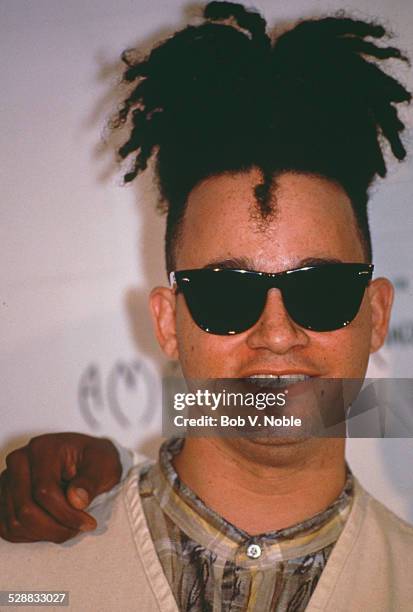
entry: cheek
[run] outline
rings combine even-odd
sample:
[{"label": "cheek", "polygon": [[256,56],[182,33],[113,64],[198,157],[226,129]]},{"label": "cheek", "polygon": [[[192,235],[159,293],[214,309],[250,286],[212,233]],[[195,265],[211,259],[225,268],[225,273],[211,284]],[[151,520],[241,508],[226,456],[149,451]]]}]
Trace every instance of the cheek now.
[{"label": "cheek", "polygon": [[331,377],[344,378],[363,378],[367,368],[370,352],[371,330],[371,316],[370,303],[365,295],[359,311],[356,317],[349,326],[335,331],[319,335],[317,342],[320,355],[324,356]]},{"label": "cheek", "polygon": [[179,357],[184,375],[188,378],[230,378],[236,375],[234,359],[239,357],[243,349],[239,347],[240,337],[219,336],[207,333],[200,329],[194,322],[183,300],[178,300],[176,311],[176,327]]}]

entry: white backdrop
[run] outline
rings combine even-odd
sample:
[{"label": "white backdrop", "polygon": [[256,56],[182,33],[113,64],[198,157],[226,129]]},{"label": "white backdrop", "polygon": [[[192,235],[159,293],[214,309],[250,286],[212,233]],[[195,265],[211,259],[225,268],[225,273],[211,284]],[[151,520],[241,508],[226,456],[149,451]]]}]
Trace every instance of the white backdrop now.
[{"label": "white backdrop", "polygon": [[[163,220],[153,211],[156,198],[147,176],[130,188],[121,187],[121,173],[114,168],[111,150],[100,144],[106,118],[116,103],[112,93],[120,72],[119,54],[126,48],[148,43],[182,26],[194,9],[180,0],[0,0],[1,95],[0,207],[0,331],[1,345],[0,446],[3,454],[37,432],[74,430],[109,436],[145,452],[155,453],[160,427],[160,373],[165,365],[153,339],[146,303],[149,288],[165,280],[162,252]],[[412,266],[413,188],[411,153],[407,164],[393,167],[389,179],[375,187],[371,205],[373,240],[377,271],[389,276],[396,284],[397,296],[389,342],[371,365],[370,375],[411,377],[413,370]],[[405,518],[413,522],[412,440],[351,440],[348,453],[351,466],[367,488]],[[283,22],[345,8],[360,17],[377,16],[398,33],[397,43],[413,56],[413,8],[407,0],[352,0],[344,3],[332,0],[264,0],[254,3],[271,22]],[[412,88],[412,75],[405,69],[402,73]],[[407,135],[413,152],[412,129]]]}]

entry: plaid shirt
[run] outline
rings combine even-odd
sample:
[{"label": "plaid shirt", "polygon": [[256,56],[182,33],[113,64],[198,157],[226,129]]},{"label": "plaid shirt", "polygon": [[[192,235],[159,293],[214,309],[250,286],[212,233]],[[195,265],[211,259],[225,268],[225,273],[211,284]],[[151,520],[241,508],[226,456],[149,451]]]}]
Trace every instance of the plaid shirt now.
[{"label": "plaid shirt", "polygon": [[228,522],[206,506],[180,479],[172,464],[172,457],[182,449],[183,439],[172,439],[161,446],[158,463],[144,466],[140,476],[140,493],[147,522],[159,558],[180,610],[186,612],[261,612],[280,611],[297,612],[305,609],[350,512],[353,489],[352,476],[350,470],[342,493],[326,510],[294,526],[253,537]]}]

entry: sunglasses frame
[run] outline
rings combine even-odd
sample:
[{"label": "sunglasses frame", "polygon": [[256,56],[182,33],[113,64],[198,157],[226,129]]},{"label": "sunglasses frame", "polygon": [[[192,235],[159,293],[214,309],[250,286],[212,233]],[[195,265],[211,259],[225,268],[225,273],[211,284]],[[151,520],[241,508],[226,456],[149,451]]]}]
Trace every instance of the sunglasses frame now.
[{"label": "sunglasses frame", "polygon": [[[172,271],[169,275],[170,288],[177,294],[182,291],[185,299],[185,293],[180,284],[183,281],[189,281],[189,279],[185,279],[185,275],[206,271],[219,273],[222,272],[235,272],[241,274],[245,274],[258,276],[267,279],[268,283],[268,289],[275,288],[283,291],[287,277],[293,274],[306,271],[317,270],[321,268],[332,267],[341,269],[352,270],[359,276],[369,276],[364,292],[371,280],[374,268],[374,264],[358,263],[346,263],[342,262],[332,263],[327,262],[315,265],[311,265],[275,273],[262,272],[254,270],[222,267],[189,269],[176,271]],[[189,308],[192,317],[195,323],[202,329],[208,333],[216,335],[230,335],[242,333],[253,326],[248,327],[244,330],[236,332],[230,331],[223,333],[213,332],[207,327],[198,323]],[[339,327],[333,329],[339,329],[346,326],[350,321],[346,321]],[[301,325],[301,327],[311,330],[310,326]],[[314,330],[322,332],[334,330]]]}]

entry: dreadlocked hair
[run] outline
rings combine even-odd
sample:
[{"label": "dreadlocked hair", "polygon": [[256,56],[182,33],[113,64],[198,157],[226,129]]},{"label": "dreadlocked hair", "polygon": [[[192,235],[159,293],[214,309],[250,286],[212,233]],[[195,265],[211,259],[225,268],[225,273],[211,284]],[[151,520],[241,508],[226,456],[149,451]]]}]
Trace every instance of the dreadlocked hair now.
[{"label": "dreadlocked hair", "polygon": [[123,179],[128,183],[147,167],[148,161],[154,156],[157,182],[167,214],[165,245],[167,270],[175,269],[174,247],[189,194],[196,184],[207,177],[226,172],[245,171],[257,166],[262,172],[263,182],[255,192],[260,213],[265,218],[271,210],[270,197],[271,181],[282,172],[291,171],[315,174],[338,182],[350,197],[367,261],[372,255],[367,209],[368,189],[376,175],[386,176],[383,144],[386,139],[395,158],[402,160],[407,154],[399,135],[405,127],[398,115],[396,104],[410,101],[411,95],[399,81],[382,70],[380,63],[390,58],[408,61],[397,48],[378,46],[374,41],[386,36],[385,28],[379,25],[342,16],[302,21],[272,42],[266,32],[266,22],[259,14],[238,4],[213,1],[204,8],[204,23],[196,26],[190,25],[155,47],[143,61],[133,61],[127,51],[122,56],[127,66],[123,79],[132,86],[114,121],[115,126],[131,121],[130,136],[119,151],[121,158],[132,157],[132,167]]}]

